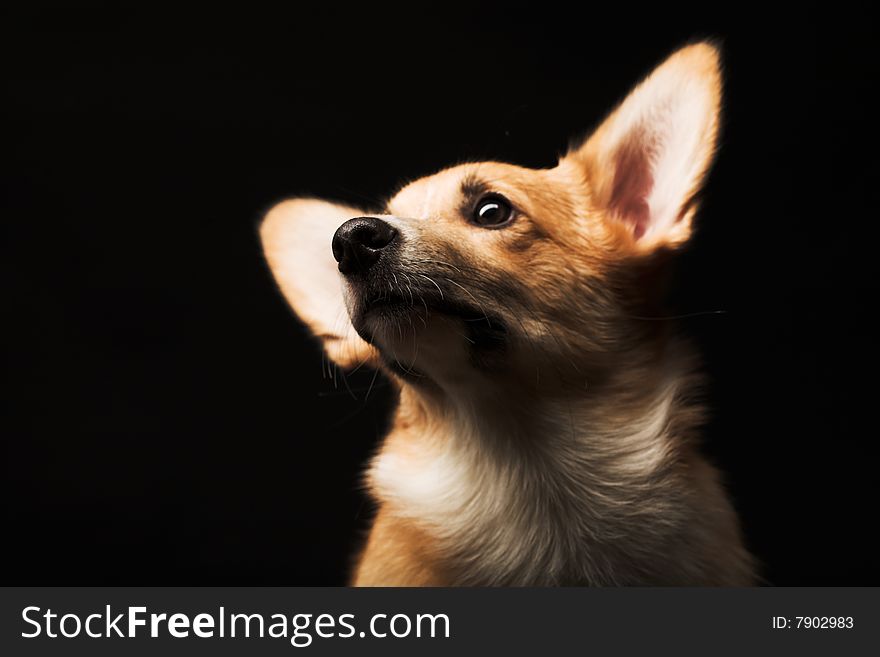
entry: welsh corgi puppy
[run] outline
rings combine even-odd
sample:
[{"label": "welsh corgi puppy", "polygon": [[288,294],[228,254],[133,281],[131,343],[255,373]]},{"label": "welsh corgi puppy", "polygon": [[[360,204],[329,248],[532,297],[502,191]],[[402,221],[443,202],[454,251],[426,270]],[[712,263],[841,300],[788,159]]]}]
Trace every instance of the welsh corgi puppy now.
[{"label": "welsh corgi puppy", "polygon": [[339,367],[377,367],[398,387],[399,401],[391,429],[369,467],[365,480],[379,508],[353,573],[353,585],[407,586],[496,585],[749,585],[755,582],[754,562],[743,543],[737,517],[715,470],[700,453],[698,435],[705,411],[698,400],[700,377],[693,351],[659,318],[663,275],[670,257],[686,244],[695,227],[696,197],[716,150],[722,84],[718,50],[704,41],[679,49],[642,81],[588,138],[573,147],[550,169],[530,169],[494,161],[459,165],[404,185],[380,215],[310,197],[287,200],[270,210],[260,227],[265,256],[284,296]]}]

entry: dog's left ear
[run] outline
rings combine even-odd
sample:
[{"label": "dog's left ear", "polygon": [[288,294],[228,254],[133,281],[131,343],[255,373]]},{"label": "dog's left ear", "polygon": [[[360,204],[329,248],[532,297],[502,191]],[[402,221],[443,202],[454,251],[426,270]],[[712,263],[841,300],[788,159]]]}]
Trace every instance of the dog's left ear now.
[{"label": "dog's left ear", "polygon": [[332,238],[338,226],[350,218],[363,215],[363,210],[311,198],[300,198],[282,202],[271,209],[262,222],[260,234],[266,260],[285,298],[299,317],[321,341],[325,351],[331,360],[346,369],[366,364],[372,366],[378,362],[378,355],[375,349],[359,337],[352,326],[347,313],[343,296],[342,283],[331,249]]},{"label": "dog's left ear", "polygon": [[588,184],[593,207],[602,213],[618,229],[622,228],[635,251],[645,253],[662,246],[673,247],[680,245],[690,237],[695,196],[712,161],[716,146],[721,95],[721,79],[718,50],[712,44],[701,42],[678,50],[658,67],[636,88],[583,144],[569,152],[563,160],[581,167]]}]

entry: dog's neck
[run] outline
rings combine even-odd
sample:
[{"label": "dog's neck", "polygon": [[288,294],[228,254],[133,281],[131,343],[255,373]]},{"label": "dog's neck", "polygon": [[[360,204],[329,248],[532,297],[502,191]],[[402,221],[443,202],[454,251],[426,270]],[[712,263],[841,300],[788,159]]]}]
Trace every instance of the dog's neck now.
[{"label": "dog's neck", "polygon": [[573,581],[614,583],[622,572],[615,560],[632,560],[633,554],[657,545],[657,518],[668,524],[682,511],[678,487],[667,485],[685,444],[684,438],[699,421],[699,411],[683,400],[691,383],[684,359],[667,356],[647,367],[623,368],[596,387],[559,392],[559,388],[547,385],[554,393],[539,394],[540,386],[481,382],[472,389],[450,394],[404,384],[394,427],[370,471],[370,480],[381,500],[434,535],[452,564],[471,564],[456,578],[478,584],[528,584]]}]

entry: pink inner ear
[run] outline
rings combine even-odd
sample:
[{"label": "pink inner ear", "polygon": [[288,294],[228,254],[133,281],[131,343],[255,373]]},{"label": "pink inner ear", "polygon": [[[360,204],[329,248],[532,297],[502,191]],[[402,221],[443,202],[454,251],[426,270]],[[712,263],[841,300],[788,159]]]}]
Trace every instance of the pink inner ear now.
[{"label": "pink inner ear", "polygon": [[644,235],[650,224],[650,208],[647,199],[654,185],[654,179],[651,171],[649,151],[644,139],[636,137],[629,139],[620,146],[614,157],[615,167],[609,208],[620,220],[632,226],[634,238],[639,239]]}]

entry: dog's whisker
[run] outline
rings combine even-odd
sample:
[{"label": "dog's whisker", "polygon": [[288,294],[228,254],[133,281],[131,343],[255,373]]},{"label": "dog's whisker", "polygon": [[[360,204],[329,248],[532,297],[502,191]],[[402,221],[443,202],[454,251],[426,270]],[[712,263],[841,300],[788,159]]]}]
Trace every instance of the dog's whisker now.
[{"label": "dog's whisker", "polygon": [[357,401],[357,397],[349,384],[348,379],[344,370],[345,369],[340,369],[340,375],[344,385],[348,392],[355,401]]},{"label": "dog's whisker", "polygon": [[441,287],[431,278],[423,274],[419,274],[416,274],[426,279],[432,283],[437,289],[440,294],[441,300],[444,299],[444,295]]},{"label": "dog's whisker", "polygon": [[435,259],[415,259],[414,262],[438,264],[449,267],[456,270],[458,273],[462,273],[461,269],[458,267],[449,263]]},{"label": "dog's whisker", "polygon": [[483,314],[483,317],[491,329],[492,325],[488,315],[482,305],[472,293],[463,286],[453,280],[448,278],[443,278],[445,280],[461,289],[462,290],[471,297],[478,307]]},{"label": "dog's whisker", "polygon": [[698,311],[676,315],[662,316],[642,316],[625,314],[625,317],[632,319],[643,321],[669,321],[704,316],[726,315],[730,311],[724,310],[709,310],[705,311]]},{"label": "dog's whisker", "polygon": [[365,405],[367,401],[375,383],[377,377],[380,369],[376,368],[364,398]]}]

